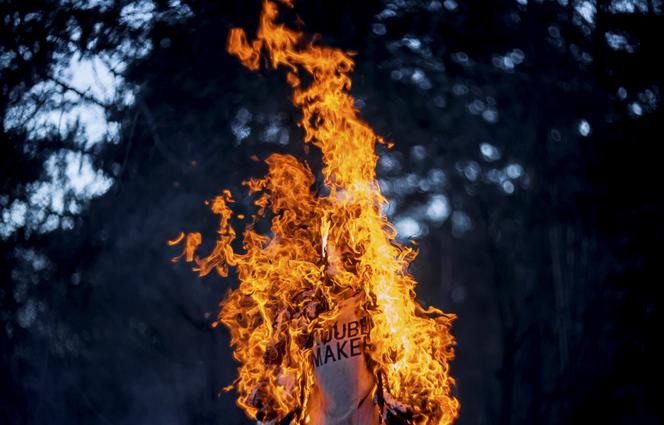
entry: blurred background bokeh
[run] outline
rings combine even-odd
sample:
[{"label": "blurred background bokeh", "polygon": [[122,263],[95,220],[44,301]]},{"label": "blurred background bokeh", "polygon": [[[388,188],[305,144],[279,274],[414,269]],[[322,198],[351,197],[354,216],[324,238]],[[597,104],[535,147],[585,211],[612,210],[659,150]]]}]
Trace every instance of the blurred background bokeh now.
[{"label": "blurred background bokeh", "polygon": [[[362,117],[396,147],[390,151],[380,147],[379,184],[391,201],[387,212],[404,242],[414,240],[421,254],[412,266],[421,301],[458,315],[453,331],[459,343],[452,369],[462,407],[458,424],[662,424],[662,350],[659,346],[663,252],[662,125],[664,6],[662,0],[300,0],[283,20],[320,36],[320,43],[354,51],[353,93]],[[209,327],[222,297],[237,282],[211,275],[200,280],[186,265],[168,261],[178,253],[165,242],[182,231],[202,230],[211,240],[216,220],[203,203],[228,186],[237,196],[239,213],[252,210],[240,181],[265,173],[264,165],[249,158],[284,151],[317,164],[315,148],[306,154],[283,71],[250,72],[224,51],[228,29],[237,25],[255,32],[261,4],[254,0],[3,0],[0,9],[0,424],[250,424],[223,389],[235,374],[225,329]]]}]

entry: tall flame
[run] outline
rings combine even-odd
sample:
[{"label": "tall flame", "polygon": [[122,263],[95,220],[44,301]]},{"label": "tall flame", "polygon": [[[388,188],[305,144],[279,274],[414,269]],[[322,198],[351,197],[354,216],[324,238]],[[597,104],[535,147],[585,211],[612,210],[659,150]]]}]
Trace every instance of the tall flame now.
[{"label": "tall flame", "polygon": [[[364,353],[376,381],[372,396],[382,408],[404,413],[410,423],[451,424],[458,415],[459,401],[450,394],[454,381],[449,372],[449,363],[453,358],[454,339],[449,330],[455,316],[431,307],[425,310],[415,299],[415,281],[407,270],[417,253],[396,241],[396,231],[383,212],[387,202],[375,180],[376,143],[385,143],[358,115],[349,91],[354,63],[347,51],[319,46],[305,40],[303,34],[276,23],[279,8],[271,1],[265,0],[256,38],[250,43],[242,29],[231,29],[227,47],[248,69],[258,70],[262,51],[266,52],[270,67],[286,66],[294,104],[302,110],[305,141],[321,149],[324,165],[322,169],[327,195],[314,194],[314,175],[308,165],[290,155],[274,154],[267,158],[268,174],[263,178],[245,181],[258,209],[243,232],[242,253],[231,248],[237,234],[231,225],[233,196],[226,190],[211,203],[211,210],[221,218],[216,245],[210,254],[202,258],[195,255],[202,239],[199,233],[182,234],[170,244],[185,242],[183,256],[202,277],[213,270],[226,277],[231,267],[235,268],[240,284],[221,304],[218,321],[229,329],[235,359],[239,364],[237,380],[226,389],[236,388],[239,405],[251,418],[279,421],[287,418],[297,424],[306,422],[314,384],[311,340],[314,332],[328,325],[337,313],[341,302],[352,294],[361,294],[361,307],[371,326]],[[254,230],[259,219],[271,219],[271,230],[266,236]],[[312,81],[305,87],[300,80],[302,71],[310,75]]]}]

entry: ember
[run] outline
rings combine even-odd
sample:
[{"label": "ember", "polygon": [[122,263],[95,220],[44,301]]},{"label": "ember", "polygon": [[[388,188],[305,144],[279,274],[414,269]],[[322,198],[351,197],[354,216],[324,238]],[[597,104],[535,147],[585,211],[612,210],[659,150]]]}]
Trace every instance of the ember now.
[{"label": "ember", "polygon": [[[270,67],[286,66],[295,105],[301,109],[306,142],[320,148],[324,163],[322,171],[327,195],[314,194],[314,175],[307,164],[290,155],[272,154],[267,160],[268,176],[245,181],[258,209],[243,232],[243,252],[236,252],[231,245],[237,235],[230,223],[232,195],[226,190],[211,203],[211,209],[220,219],[216,245],[210,254],[200,258],[195,253],[202,240],[200,233],[181,234],[172,244],[185,243],[183,256],[202,277],[213,270],[226,277],[231,266],[236,269],[240,284],[222,303],[218,321],[229,329],[235,360],[239,361],[238,377],[231,386],[238,392],[238,405],[252,418],[278,422],[288,417],[293,423],[307,423],[311,414],[317,367],[363,354],[372,377],[371,394],[385,416],[390,412],[404,414],[411,423],[451,424],[457,416],[460,403],[450,394],[454,381],[448,372],[455,342],[449,330],[454,316],[431,307],[425,310],[415,299],[415,281],[407,270],[417,253],[396,241],[396,231],[383,212],[387,202],[375,180],[376,144],[385,142],[359,117],[349,90],[354,63],[348,53],[308,42],[302,34],[275,22],[279,10],[274,2],[265,1],[256,39],[249,41],[241,28],[230,31],[227,49],[252,71],[259,68],[261,52],[267,53]],[[350,297],[359,301],[353,309],[356,319],[339,320]],[[271,231],[267,235],[256,232],[255,225],[260,219],[271,219]],[[301,73],[308,73],[313,81],[305,87],[301,84]]]}]

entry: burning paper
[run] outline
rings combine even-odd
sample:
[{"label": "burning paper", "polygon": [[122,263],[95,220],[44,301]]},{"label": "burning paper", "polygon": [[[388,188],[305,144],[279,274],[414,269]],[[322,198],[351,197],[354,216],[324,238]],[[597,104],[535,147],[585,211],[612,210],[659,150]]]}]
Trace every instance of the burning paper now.
[{"label": "burning paper", "polygon": [[[304,113],[300,123],[305,132],[305,142],[320,148],[324,163],[322,171],[327,196],[315,195],[314,175],[309,166],[291,155],[273,154],[266,160],[268,175],[245,182],[257,208],[242,234],[242,249],[238,252],[231,246],[237,235],[231,224],[233,196],[226,190],[211,203],[212,212],[220,217],[215,249],[203,258],[195,254],[202,240],[200,233],[181,234],[172,244],[185,242],[183,256],[201,276],[213,271],[224,277],[234,267],[240,283],[222,303],[217,322],[229,328],[235,360],[239,363],[237,378],[229,388],[237,390],[239,406],[251,417],[274,423],[286,420],[296,424],[307,423],[320,411],[320,374],[315,370],[360,353],[369,376],[369,398],[384,415],[396,414],[411,423],[451,424],[457,416],[460,403],[450,394],[454,381],[449,372],[449,363],[453,358],[454,339],[449,330],[454,316],[433,308],[424,309],[415,299],[415,282],[407,269],[417,253],[396,241],[396,231],[383,212],[387,202],[375,179],[376,143],[385,143],[358,115],[349,91],[354,63],[347,51],[315,45],[302,34],[275,22],[278,12],[277,4],[265,0],[257,36],[250,42],[242,29],[232,29],[228,41],[228,51],[239,58],[246,67],[257,71],[263,52],[272,68],[284,67],[289,70],[287,80],[293,90],[293,102]],[[319,338],[332,330],[346,333],[331,350]],[[349,317],[346,309],[348,299],[356,300],[352,311],[357,320],[348,320],[344,331],[338,328],[340,317]],[[253,226],[260,220],[272,220],[269,234],[260,234]],[[300,77],[306,73],[312,78],[305,87]]]}]

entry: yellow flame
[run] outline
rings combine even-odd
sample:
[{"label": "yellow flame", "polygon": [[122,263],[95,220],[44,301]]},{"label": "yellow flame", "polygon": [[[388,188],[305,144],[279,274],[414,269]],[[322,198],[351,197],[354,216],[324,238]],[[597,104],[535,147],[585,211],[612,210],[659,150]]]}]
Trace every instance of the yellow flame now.
[{"label": "yellow flame", "polygon": [[[218,320],[229,329],[235,360],[239,363],[238,376],[233,384],[238,394],[238,404],[250,417],[276,421],[291,415],[293,423],[306,423],[313,386],[311,335],[328,324],[347,295],[361,293],[362,307],[370,322],[370,332],[365,352],[377,385],[373,392],[384,407],[406,411],[412,423],[451,424],[458,415],[459,402],[450,394],[454,381],[449,372],[455,341],[449,330],[455,316],[431,307],[425,310],[415,299],[415,281],[407,270],[417,253],[396,241],[396,231],[383,212],[387,202],[375,181],[376,143],[385,143],[358,115],[349,91],[354,63],[348,52],[308,43],[303,34],[276,23],[279,8],[271,1],[265,0],[256,38],[250,43],[242,29],[230,30],[227,49],[251,70],[258,70],[263,50],[272,68],[283,66],[289,70],[287,80],[293,89],[293,103],[302,110],[305,141],[318,147],[322,154],[324,183],[330,194],[323,196],[313,194],[314,176],[308,165],[289,155],[272,154],[266,161],[268,172],[264,178],[245,181],[258,209],[243,232],[242,253],[230,247],[236,236],[230,222],[232,197],[228,190],[213,200],[211,210],[221,218],[216,245],[210,254],[200,259],[194,253],[201,243],[200,233],[182,234],[170,244],[185,242],[184,259],[195,262],[194,270],[203,276],[214,270],[225,277],[233,266],[241,284],[222,302]],[[269,235],[256,232],[253,224],[265,217],[272,218]],[[311,76],[313,81],[304,88],[299,77],[303,71]]]}]

